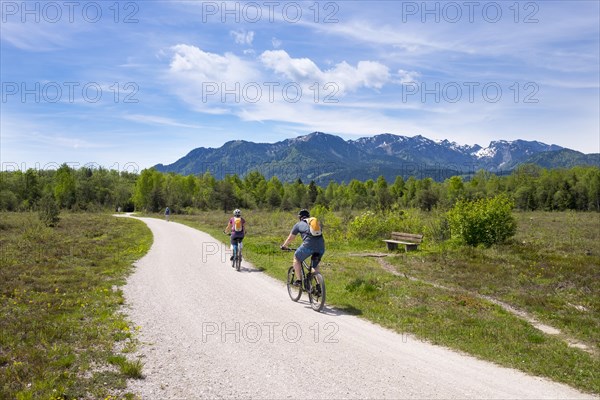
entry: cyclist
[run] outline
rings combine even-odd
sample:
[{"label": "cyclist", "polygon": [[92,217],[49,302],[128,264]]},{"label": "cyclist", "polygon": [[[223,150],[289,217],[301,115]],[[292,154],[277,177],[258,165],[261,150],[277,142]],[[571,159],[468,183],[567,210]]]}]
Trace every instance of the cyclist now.
[{"label": "cyclist", "polygon": [[[305,209],[299,210],[298,217],[299,221],[293,227],[288,237],[280,248],[286,249],[299,233],[303,241],[302,245],[298,247],[294,254],[293,264],[296,278],[301,276],[301,263],[313,254],[317,253],[322,257],[325,251],[325,243],[322,235],[316,236],[311,235],[310,228],[306,219],[310,217],[309,211]],[[301,285],[301,280],[297,279],[294,283],[294,285]],[[315,265],[315,272],[319,274],[318,265]]]},{"label": "cyclist", "polygon": [[[246,232],[245,225],[246,222],[244,218],[241,217],[241,210],[237,209],[233,212],[233,217],[229,221],[227,226],[224,231],[226,233],[231,232],[231,243],[232,247],[235,251],[236,254],[238,249],[237,250],[238,243],[242,242]],[[233,260],[233,254],[230,258],[230,260]]]},{"label": "cyclist", "polygon": [[169,207],[166,207],[165,212],[165,218],[167,222],[169,222],[170,214],[171,213]]}]

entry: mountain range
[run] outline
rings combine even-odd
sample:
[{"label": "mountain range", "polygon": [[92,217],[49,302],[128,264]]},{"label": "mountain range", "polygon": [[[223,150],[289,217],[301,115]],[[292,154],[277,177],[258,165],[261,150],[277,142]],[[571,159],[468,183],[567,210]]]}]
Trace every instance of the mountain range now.
[{"label": "mountain range", "polygon": [[154,168],[162,172],[173,172],[184,175],[210,173],[218,179],[234,174],[242,176],[252,171],[260,171],[267,179],[276,175],[282,182],[300,179],[305,182],[313,180],[318,184],[325,185],[330,181],[347,182],[353,179],[363,180],[375,179],[382,174],[388,181],[393,181],[396,176],[421,178],[430,177],[436,180],[443,180],[454,175],[468,175],[482,169],[500,174],[508,173],[523,163],[533,163],[546,168],[568,168],[577,165],[591,165],[600,166],[600,154],[585,154],[555,145],[550,145],[536,141],[517,140],[513,141],[492,141],[486,149],[478,145],[459,145],[448,140],[436,141],[420,136],[408,137],[388,133],[354,140],[345,140],[338,136],[315,131],[310,134],[274,143],[257,143],[241,140],[227,142],[220,148],[197,148],[170,165],[157,164]]}]

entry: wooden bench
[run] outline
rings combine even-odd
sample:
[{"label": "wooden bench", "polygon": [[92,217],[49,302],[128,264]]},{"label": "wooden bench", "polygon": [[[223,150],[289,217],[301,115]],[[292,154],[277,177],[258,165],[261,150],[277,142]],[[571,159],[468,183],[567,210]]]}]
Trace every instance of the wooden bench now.
[{"label": "wooden bench", "polygon": [[398,244],[404,244],[406,251],[410,251],[417,250],[418,245],[422,243],[423,235],[421,234],[415,234],[396,232],[391,232],[391,239],[385,240],[388,250],[395,250],[398,248]]}]

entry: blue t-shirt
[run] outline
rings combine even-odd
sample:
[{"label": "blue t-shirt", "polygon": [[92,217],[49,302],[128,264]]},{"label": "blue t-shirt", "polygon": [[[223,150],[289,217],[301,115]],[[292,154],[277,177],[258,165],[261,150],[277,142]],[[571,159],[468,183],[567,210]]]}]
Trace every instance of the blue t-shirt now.
[{"label": "blue t-shirt", "polygon": [[324,252],[325,248],[325,245],[323,236],[312,236],[310,233],[310,229],[307,222],[303,220],[295,224],[292,229],[291,234],[296,235],[300,234],[302,238],[303,242],[303,246],[307,247],[312,250],[316,252]]}]

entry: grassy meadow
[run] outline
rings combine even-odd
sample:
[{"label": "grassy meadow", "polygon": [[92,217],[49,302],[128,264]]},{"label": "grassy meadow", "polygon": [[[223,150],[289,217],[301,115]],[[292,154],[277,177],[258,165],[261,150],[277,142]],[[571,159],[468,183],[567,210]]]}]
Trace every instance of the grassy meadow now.
[{"label": "grassy meadow", "polygon": [[[505,244],[488,248],[459,246],[443,238],[437,213],[413,211],[409,216],[407,224],[397,230],[425,233],[424,241],[417,252],[388,252],[382,240],[360,240],[348,232],[346,223],[354,217],[349,213],[324,216],[327,251],[321,267],[327,283],[327,304],[397,331],[411,333],[424,340],[456,349],[486,360],[565,383],[587,392],[600,393],[600,228],[600,214],[572,212],[516,212],[518,227],[515,237]],[[284,280],[291,256],[278,250],[296,220],[293,212],[248,211],[244,213],[248,230],[244,251],[246,258],[269,275]],[[175,215],[174,220],[208,232],[225,243],[228,239],[222,232],[230,215],[219,212],[205,212],[197,215]],[[484,299],[480,295],[490,296],[528,313],[538,320],[561,330],[561,335],[549,335],[541,332],[523,319]],[[388,257],[380,258],[358,256],[362,253],[389,253]],[[568,346],[569,339],[585,344],[588,350]],[[280,301],[289,301],[286,291],[282,291]]]},{"label": "grassy meadow", "polygon": [[[517,212],[518,231],[508,243],[487,248],[460,246],[447,238],[441,213],[409,210],[401,220],[400,231],[425,233],[424,243],[414,252],[388,252],[380,239],[364,239],[350,226],[356,212],[323,213],[320,218],[324,225],[328,249],[321,265],[327,284],[328,305],[402,333],[410,333],[423,340],[457,349],[473,356],[567,384],[587,392],[600,393],[600,245],[600,213],[561,212]],[[124,301],[119,286],[124,283],[134,261],[146,253],[152,241],[151,233],[141,222],[102,214],[63,213],[57,228],[46,228],[33,213],[0,213],[0,398],[31,399],[53,399],[134,397],[124,392],[126,379],[143,376],[143,365],[130,354],[135,345],[135,330],[120,311]],[[294,212],[244,211],[248,230],[244,251],[246,258],[269,275],[284,281],[292,256],[278,249],[296,220]],[[230,215],[212,211],[189,215],[173,215],[171,219],[211,233],[216,239],[229,241],[222,232]],[[489,296],[524,311],[544,323],[561,330],[561,335],[546,335],[523,319],[480,297]],[[586,344],[588,351],[567,345],[570,339]],[[278,301],[290,301],[284,289]],[[364,257],[374,253],[386,253],[387,257]],[[298,312],[313,312],[298,306]]]},{"label": "grassy meadow", "polygon": [[[125,299],[119,286],[123,285],[133,263],[147,252],[152,241],[152,234],[143,223],[130,219],[116,218],[107,214],[63,213],[57,227],[49,229],[40,223],[36,213],[0,213],[0,399],[40,399],[111,398],[125,389],[126,379],[141,376],[142,362],[125,356],[135,345],[134,329],[120,311]],[[119,397],[132,397],[122,393]]]}]

